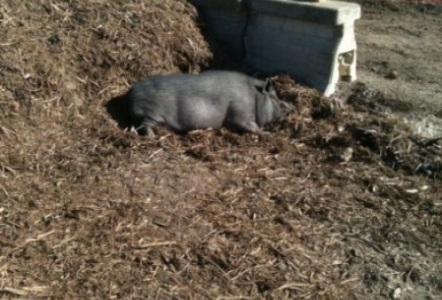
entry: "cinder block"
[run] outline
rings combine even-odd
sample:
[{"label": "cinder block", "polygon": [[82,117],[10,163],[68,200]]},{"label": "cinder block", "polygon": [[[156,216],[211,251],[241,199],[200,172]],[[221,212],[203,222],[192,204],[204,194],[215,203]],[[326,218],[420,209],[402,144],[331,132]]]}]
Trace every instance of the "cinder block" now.
[{"label": "cinder block", "polygon": [[332,94],[335,90],[336,85],[340,80],[351,81],[356,80],[356,63],[357,47],[354,32],[354,21],[360,18],[361,12],[359,4],[336,1],[310,2],[290,0],[231,0],[223,2],[219,0],[193,0],[197,5],[202,16],[215,36],[229,48],[236,57],[242,60],[256,70],[271,74],[280,73],[288,73],[296,79],[304,82],[326,95]]}]

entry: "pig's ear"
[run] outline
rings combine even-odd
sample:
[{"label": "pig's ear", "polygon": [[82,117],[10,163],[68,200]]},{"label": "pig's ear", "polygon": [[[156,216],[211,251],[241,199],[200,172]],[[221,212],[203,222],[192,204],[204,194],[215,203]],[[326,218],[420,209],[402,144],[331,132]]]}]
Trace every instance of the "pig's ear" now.
[{"label": "pig's ear", "polygon": [[267,82],[260,81],[256,81],[255,83],[255,87],[258,92],[263,93],[265,92],[265,87],[267,83]]},{"label": "pig's ear", "polygon": [[268,95],[272,98],[274,98],[278,99],[278,95],[274,86],[271,78],[267,78],[264,85],[264,93]]},{"label": "pig's ear", "polygon": [[270,78],[266,78],[266,80],[264,81],[259,82],[259,84],[255,84],[255,88],[256,88],[258,92],[263,93],[267,93],[275,91],[273,86],[272,81]]},{"label": "pig's ear", "polygon": [[267,78],[265,81],[264,87],[264,91],[267,92],[271,91],[272,89],[273,91],[273,87],[272,82],[270,78]]}]

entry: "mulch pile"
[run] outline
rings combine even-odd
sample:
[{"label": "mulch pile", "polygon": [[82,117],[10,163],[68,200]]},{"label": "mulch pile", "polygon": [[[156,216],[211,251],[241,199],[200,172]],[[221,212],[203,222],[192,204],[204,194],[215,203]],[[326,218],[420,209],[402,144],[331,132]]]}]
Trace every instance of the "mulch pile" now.
[{"label": "mulch pile", "polygon": [[5,299],[252,299],[382,299],[389,297],[412,299],[442,294],[442,140],[417,137],[406,124],[364,106],[351,105],[367,96],[363,86],[356,84],[347,104],[341,99],[326,98],[282,75],[275,79],[275,85],[281,98],[294,103],[295,109],[286,117],[266,126],[271,135],[236,134],[224,129],[212,131],[196,131],[186,135],[177,135],[158,127],[159,138],[150,140],[121,129],[108,113],[105,103],[126,91],[133,81],[156,73],[198,72],[210,64],[213,55],[198,27],[196,10],[184,1],[173,0],[151,1],[0,1],[0,298]]}]

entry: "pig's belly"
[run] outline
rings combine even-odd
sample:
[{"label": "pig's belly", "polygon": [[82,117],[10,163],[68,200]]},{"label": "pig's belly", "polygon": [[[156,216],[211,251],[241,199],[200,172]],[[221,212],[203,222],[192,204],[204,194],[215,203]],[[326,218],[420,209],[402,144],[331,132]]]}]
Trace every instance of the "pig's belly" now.
[{"label": "pig's belly", "polygon": [[210,128],[217,129],[223,126],[227,111],[227,107],[223,107],[223,106],[212,103],[207,103],[203,101],[198,101],[194,100],[193,105],[188,105],[180,107],[177,118],[178,122],[178,128],[174,128],[179,131],[187,131],[199,129],[205,129]]}]

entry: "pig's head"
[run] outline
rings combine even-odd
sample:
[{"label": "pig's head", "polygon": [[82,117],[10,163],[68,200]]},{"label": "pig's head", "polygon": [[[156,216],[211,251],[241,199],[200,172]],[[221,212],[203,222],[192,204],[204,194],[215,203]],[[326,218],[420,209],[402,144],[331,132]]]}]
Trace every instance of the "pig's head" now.
[{"label": "pig's head", "polygon": [[289,104],[279,99],[275,90],[269,78],[265,83],[265,85],[261,88],[257,86],[256,107],[256,118],[258,126],[261,127],[270,122],[281,117],[283,114],[291,108]]}]

